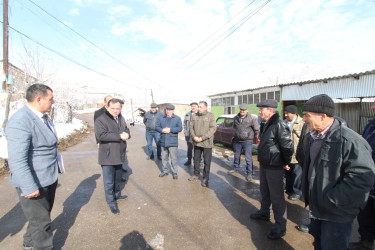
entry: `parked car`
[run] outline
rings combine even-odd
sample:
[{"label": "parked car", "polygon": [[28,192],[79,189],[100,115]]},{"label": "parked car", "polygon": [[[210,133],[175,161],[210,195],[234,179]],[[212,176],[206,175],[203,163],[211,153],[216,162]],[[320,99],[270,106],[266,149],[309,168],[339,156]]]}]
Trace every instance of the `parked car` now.
[{"label": "parked car", "polygon": [[[233,146],[234,140],[234,131],[235,129],[233,128],[234,122],[234,117],[238,114],[233,114],[229,115],[222,115],[216,119],[216,127],[217,125],[216,131],[214,135],[214,142],[216,142],[224,144],[229,146]],[[261,118],[254,114],[250,114],[255,116],[258,118],[258,122],[260,125]],[[254,148],[258,148],[257,147],[258,144],[254,144]]]}]

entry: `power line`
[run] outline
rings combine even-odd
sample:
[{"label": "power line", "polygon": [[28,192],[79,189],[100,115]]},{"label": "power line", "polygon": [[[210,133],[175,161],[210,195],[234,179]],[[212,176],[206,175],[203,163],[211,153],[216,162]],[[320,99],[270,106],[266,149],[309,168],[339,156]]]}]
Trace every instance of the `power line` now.
[{"label": "power line", "polygon": [[135,70],[117,58],[108,53],[108,52],[92,42],[86,38],[78,32],[73,29],[64,23],[48,12],[31,0],[28,1],[30,2],[40,9],[55,20],[66,27],[68,29],[73,32],[80,37],[108,56],[113,59],[119,63],[132,71],[143,78],[153,83],[159,84],[148,78]]},{"label": "power line", "polygon": [[[176,78],[183,74],[191,68],[206,56],[212,51],[226,39],[236,31],[252,17],[256,14],[270,2],[272,0],[268,0],[264,3],[257,9],[246,16],[240,21],[231,27],[233,30],[217,43],[210,49],[204,54],[200,57],[193,63],[187,67],[184,71],[174,78]],[[225,34],[226,33],[223,33],[212,41],[211,43],[207,45],[202,49],[199,52],[203,51],[206,48],[217,40]],[[238,25],[237,27],[235,26]]]},{"label": "power line", "polygon": [[[143,90],[145,89],[117,79],[115,78],[100,72],[96,70],[78,62],[74,60],[69,58],[61,53],[46,46],[25,34],[21,32],[10,26],[8,26],[10,29],[23,36],[42,47],[48,50],[69,61],[95,73],[105,77],[113,80],[120,83],[123,83],[132,87]],[[3,23],[1,20],[0,22]]]}]

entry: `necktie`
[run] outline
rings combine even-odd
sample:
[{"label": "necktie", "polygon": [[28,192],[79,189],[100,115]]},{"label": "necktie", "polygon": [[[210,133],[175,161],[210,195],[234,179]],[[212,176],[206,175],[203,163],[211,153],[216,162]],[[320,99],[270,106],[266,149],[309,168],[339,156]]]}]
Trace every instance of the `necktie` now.
[{"label": "necktie", "polygon": [[117,124],[118,122],[118,117],[115,117],[115,120]]},{"label": "necktie", "polygon": [[43,114],[42,118],[44,121],[44,122],[51,131],[53,132],[53,131],[49,124],[48,119],[48,115],[47,114]]}]

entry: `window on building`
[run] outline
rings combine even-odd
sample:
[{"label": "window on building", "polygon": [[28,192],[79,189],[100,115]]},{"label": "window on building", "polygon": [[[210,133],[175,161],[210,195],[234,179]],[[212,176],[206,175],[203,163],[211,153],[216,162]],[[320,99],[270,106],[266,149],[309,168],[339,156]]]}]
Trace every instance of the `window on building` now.
[{"label": "window on building", "polygon": [[266,92],[260,94],[261,98],[260,96],[260,101],[263,101],[267,99],[267,97]]},{"label": "window on building", "polygon": [[247,95],[243,95],[243,104],[248,104]]},{"label": "window on building", "polygon": [[248,104],[254,104],[253,97],[254,95],[253,94],[249,94],[248,97]]},{"label": "window on building", "polygon": [[241,105],[242,103],[242,95],[239,95],[238,98],[238,105]]},{"label": "window on building", "polygon": [[259,94],[254,94],[254,104],[258,104],[260,102],[259,99]]},{"label": "window on building", "polygon": [[234,96],[230,98],[230,104],[228,105],[234,105],[235,101],[235,100]]},{"label": "window on building", "polygon": [[274,92],[268,92],[267,95],[267,99],[274,99],[275,97],[274,96]]},{"label": "window on building", "polygon": [[279,103],[280,101],[280,91],[275,91],[275,101],[276,99]]},{"label": "window on building", "polygon": [[224,114],[235,114],[235,107],[233,106],[228,106],[224,107]]}]

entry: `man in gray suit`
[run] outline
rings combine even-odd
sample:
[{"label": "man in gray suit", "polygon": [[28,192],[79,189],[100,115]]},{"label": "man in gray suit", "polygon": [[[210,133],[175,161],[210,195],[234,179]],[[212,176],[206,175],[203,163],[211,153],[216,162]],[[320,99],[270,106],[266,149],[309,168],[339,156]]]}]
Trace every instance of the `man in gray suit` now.
[{"label": "man in gray suit", "polygon": [[29,222],[23,241],[24,249],[53,249],[53,239],[50,214],[53,206],[58,177],[57,154],[57,137],[52,122],[46,113],[50,111],[54,102],[52,89],[46,85],[40,84],[34,84],[27,89],[26,98],[28,103],[14,114],[8,122],[5,131],[8,147],[8,159],[10,170],[10,184],[15,187],[19,196],[21,206],[26,218]]}]

